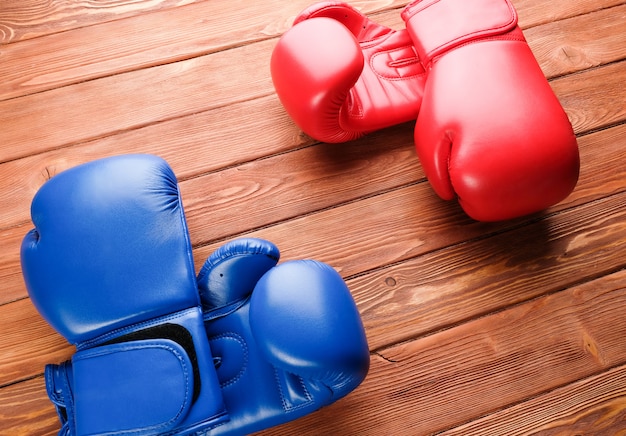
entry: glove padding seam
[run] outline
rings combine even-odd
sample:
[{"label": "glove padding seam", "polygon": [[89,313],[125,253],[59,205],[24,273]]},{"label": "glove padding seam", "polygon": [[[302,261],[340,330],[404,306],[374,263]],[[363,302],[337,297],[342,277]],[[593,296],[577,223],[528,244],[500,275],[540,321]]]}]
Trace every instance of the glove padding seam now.
[{"label": "glove padding seam", "polygon": [[296,411],[300,409],[308,407],[314,400],[306,386],[302,377],[296,374],[289,372],[298,378],[298,381],[302,388],[302,389],[306,396],[307,401],[303,403],[299,404],[295,406],[290,406],[286,399],[281,386],[279,374],[278,373],[279,369],[274,366],[273,368],[274,376],[276,382],[276,386],[280,396],[282,405],[285,412]]},{"label": "glove padding seam", "polygon": [[[236,341],[240,345],[243,350],[244,354],[243,359],[243,363],[238,373],[224,382],[220,381],[220,387],[225,388],[235,384],[241,379],[246,371],[248,366],[249,354],[248,348],[246,343],[242,336],[232,331],[230,332],[225,332],[215,336],[210,337],[208,342],[224,339],[231,339]],[[221,356],[214,356],[214,358],[221,358]]]},{"label": "glove padding seam", "polygon": [[194,307],[171,314],[165,315],[161,317],[141,322],[128,326],[119,328],[106,333],[98,337],[75,344],[78,351],[94,348],[102,344],[123,336],[130,332],[141,330],[162,324],[168,321],[176,320],[196,311],[200,313],[200,307]]},{"label": "glove padding seam", "polygon": [[[370,70],[375,73],[377,77],[384,80],[391,81],[401,81],[414,79],[426,75],[426,70],[420,73],[412,74],[406,76],[396,77],[388,77],[379,72],[375,65],[374,60],[383,55],[388,55],[391,53],[399,52],[410,47],[406,46],[404,47],[397,47],[378,52],[369,57],[369,62]],[[383,62],[396,71],[402,67],[406,67],[415,64],[422,64],[417,53],[413,50],[415,57],[408,59],[397,60],[390,62]]]}]

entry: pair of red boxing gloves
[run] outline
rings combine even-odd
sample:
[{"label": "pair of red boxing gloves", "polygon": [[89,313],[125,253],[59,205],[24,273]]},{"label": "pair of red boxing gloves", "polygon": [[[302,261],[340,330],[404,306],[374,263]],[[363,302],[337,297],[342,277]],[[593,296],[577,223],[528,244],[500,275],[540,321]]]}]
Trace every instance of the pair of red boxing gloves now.
[{"label": "pair of red boxing gloves", "polygon": [[336,2],[318,3],[303,11],[275,46],[271,61],[272,79],[279,98],[289,115],[306,134],[322,142],[339,143],[356,139],[367,133],[416,119],[414,139],[419,159],[434,190],[442,199],[457,199],[468,216],[480,221],[501,221],[541,211],[561,201],[572,192],[578,179],[580,163],[576,138],[567,116],[547,81],[517,23],[517,13],[509,0],[415,0],[401,14],[407,29],[396,30],[377,24],[346,3]]}]

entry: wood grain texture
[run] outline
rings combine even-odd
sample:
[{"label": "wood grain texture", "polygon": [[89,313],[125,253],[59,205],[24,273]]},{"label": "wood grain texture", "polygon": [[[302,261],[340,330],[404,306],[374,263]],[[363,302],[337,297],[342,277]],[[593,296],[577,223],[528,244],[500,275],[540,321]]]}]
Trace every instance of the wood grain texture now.
[{"label": "wood grain texture", "polygon": [[89,0],[58,2],[42,0],[3,0],[0,10],[0,44],[7,44],[21,40],[40,37],[79,28],[88,27],[98,23],[117,20],[164,8],[171,8],[195,1],[193,0],[147,0],[143,1],[123,0]]},{"label": "wood grain texture", "polygon": [[[0,44],[8,44],[27,39],[36,38],[119,20],[124,18],[128,21],[142,22],[137,16],[164,10],[175,16],[179,7],[191,4],[198,8],[193,11],[202,10],[207,0],[111,0],[60,2],[51,2],[44,0],[4,0],[0,8]],[[547,4],[538,4],[530,0],[514,0],[519,13],[521,25],[528,27],[585,13],[619,4],[621,0],[584,0],[576,2],[570,2],[566,0],[556,0]],[[350,3],[365,13],[374,14],[381,10],[394,8],[399,10],[409,2],[393,0],[359,0]],[[276,10],[280,7],[289,7],[289,12],[281,14],[286,25],[290,24],[297,13],[312,2],[299,0],[277,5],[265,2]],[[213,5],[212,13],[227,11],[249,10],[250,5],[242,2],[211,0]],[[252,20],[255,14],[250,13]],[[243,4],[247,9],[241,9]],[[189,15],[201,16],[195,13]]]},{"label": "wood grain texture", "polygon": [[521,27],[526,28],[548,23],[560,21],[565,19],[598,11],[623,4],[623,0],[581,0],[574,2],[566,0],[555,0],[549,3],[539,2],[532,0],[513,0],[512,2],[517,10]]},{"label": "wood grain texture", "polygon": [[566,111],[575,130],[578,134],[624,122],[626,114],[626,91],[623,84],[626,79],[626,61],[621,61],[598,68],[583,71],[576,78],[576,86],[565,77],[551,82],[552,87]]},{"label": "wood grain texture", "polygon": [[[46,49],[42,50],[40,41],[30,40],[8,45],[3,51],[3,61],[0,65],[0,75],[4,78],[0,85],[0,100],[29,94],[120,73],[183,60],[209,54],[243,44],[277,37],[290,27],[294,17],[311,2],[304,0],[284,2],[279,5],[269,2],[245,3],[246,17],[241,16],[241,5],[226,0],[198,1],[152,1],[148,2],[128,2],[118,1],[110,5],[78,3],[66,8],[58,7],[52,10],[50,3],[31,9],[25,9],[25,14],[47,14],[32,21],[53,17],[60,23],[66,23],[73,18],[77,24],[75,29],[62,28],[46,37]],[[360,1],[354,5],[380,23],[396,29],[404,28],[399,12],[406,2],[388,1]],[[577,3],[568,7],[556,3],[552,15],[560,15],[564,9],[571,14],[584,14],[598,8],[598,1]],[[522,27],[541,24],[547,12],[543,4],[541,10],[519,19]],[[558,29],[565,39],[564,44],[573,44],[568,39],[571,32],[573,40],[581,41],[581,35],[567,27],[571,22],[565,20],[563,29]],[[4,28],[5,40],[15,39],[11,24],[4,23],[0,14],[0,29]],[[564,52],[570,62],[575,56],[576,47],[567,46]],[[10,10],[13,17],[20,6],[14,5]],[[616,4],[614,0],[605,2],[607,7]],[[109,19],[117,15],[128,19]],[[191,3],[183,8],[174,8],[181,5]],[[595,34],[594,41],[601,42]],[[610,39],[599,46],[609,44]],[[47,27],[52,24],[46,19]]]},{"label": "wood grain texture", "polygon": [[[0,138],[7,146],[0,153],[0,162],[31,154],[36,150],[43,151],[103,137],[155,123],[267,95],[273,91],[265,54],[270,52],[269,41],[254,45],[246,45],[231,51],[220,52],[212,55],[116,75],[10,100],[0,101],[0,123],[6,126]],[[247,85],[242,87],[239,77],[246,77]],[[37,124],[38,129],[27,129],[32,124]]]},{"label": "wood grain texture", "polygon": [[2,371],[0,375],[0,386],[7,385],[18,380],[25,380],[41,374],[46,363],[59,363],[69,358],[74,350],[68,343],[43,320],[29,299],[24,299],[10,304],[10,310],[4,310],[0,323],[3,334],[0,338],[0,357],[2,364]]},{"label": "wood grain texture", "polygon": [[[278,36],[288,29],[297,14],[311,3],[306,0],[284,2],[278,5],[271,2],[238,2],[217,0],[194,3],[183,8],[173,8],[166,3],[163,10],[122,20],[108,21],[78,28],[46,37],[46,50],[42,52],[40,41],[32,40],[12,44],[5,49],[0,74],[5,78],[0,86],[0,99],[11,98],[110,75],[169,63],[213,53],[247,43],[264,40]],[[362,2],[361,10],[365,13],[371,13],[381,7],[381,2]],[[383,7],[391,7],[394,3],[385,2]],[[23,63],[24,58],[32,61],[27,66]],[[397,11],[393,11],[393,15],[399,18]],[[242,16],[242,9],[247,16]]]},{"label": "wood grain texture", "polygon": [[[0,141],[5,145],[0,152],[0,163],[33,153],[35,149],[41,152],[106,137],[162,122],[222,107],[226,102],[239,103],[271,94],[273,89],[266,60],[273,46],[267,41],[207,56],[118,75],[59,89],[0,102],[0,123],[5,127],[0,132]],[[626,98],[623,84],[626,79],[624,65],[619,62],[597,70],[590,70],[582,79],[568,77],[552,82],[553,88],[567,111],[577,133],[581,133],[596,126],[589,126],[590,120],[600,120],[604,126],[623,121],[625,108],[618,103]],[[197,80],[205,76],[204,69],[215,69],[212,80]],[[240,74],[247,78],[247,87],[241,87],[235,78]],[[602,111],[598,114],[580,113],[581,108],[585,111]],[[580,86],[580,79],[587,85],[583,90]],[[607,96],[613,104],[607,108]],[[141,102],[142,110],[138,110],[137,102]],[[38,129],[28,129],[33,123]],[[237,59],[247,59],[243,63]]]},{"label": "wood grain texture", "polygon": [[[267,97],[239,103],[196,114],[125,131],[117,134],[74,145],[69,150],[65,148],[42,152],[20,159],[0,163],[0,170],[4,175],[0,180],[0,187],[4,194],[4,209],[0,219],[0,228],[8,227],[29,220],[28,211],[30,200],[42,184],[55,174],[76,165],[116,153],[150,153],[159,155],[168,161],[181,181],[271,155],[281,154],[290,150],[310,145],[314,142],[301,134],[287,117],[275,96]],[[269,117],[248,117],[252,113],[266,113]],[[236,142],[224,141],[224,138],[233,138]],[[249,120],[245,125],[234,121]]]},{"label": "wood grain texture", "polygon": [[587,15],[579,16],[529,29],[524,32],[534,54],[537,58],[545,75],[550,78],[567,74],[609,63],[626,58],[626,46],[620,24],[626,20],[626,5],[620,5]]},{"label": "wood grain texture", "polygon": [[[190,231],[196,268],[221,244],[241,236],[263,237],[279,245],[282,260],[312,258],[330,263],[346,280],[364,321],[371,353],[371,370],[364,383],[346,398],[301,420],[262,432],[266,434],[557,435],[626,435],[626,350],[624,341],[626,306],[626,51],[623,26],[626,15],[625,0],[514,0],[525,37],[575,129],[582,163],[579,182],[569,198],[541,213],[502,223],[479,223],[468,218],[455,201],[444,202],[433,193],[413,148],[413,122],[395,126],[346,144],[320,144],[301,132],[288,117],[275,94],[269,72],[269,57],[279,37],[310,1],[152,0],[115,0],[89,1],[1,0],[0,9],[0,233],[0,434],[54,435],[60,425],[44,388],[43,365],[67,360],[75,349],[45,323],[27,296],[19,261],[20,242],[32,225],[29,214],[31,198],[46,181],[63,170],[101,157],[126,153],[154,153],[166,159],[177,174]],[[400,14],[407,1],[367,0],[350,2],[380,24],[402,29]]]},{"label": "wood grain texture", "polygon": [[[576,213],[567,211],[493,237],[451,246],[350,280],[349,284],[360,306],[372,350],[403,341],[500,310],[506,307],[572,286],[586,278],[604,275],[623,267],[626,254],[626,227],[625,223],[626,195],[622,194],[575,209]],[[613,262],[605,258],[605,253],[611,251],[617,256]]]},{"label": "wood grain texture", "polygon": [[45,394],[45,384],[44,377],[42,376],[13,385],[0,388],[0,403],[2,407],[0,411],[0,422],[2,426],[2,430],[14,435],[56,435],[60,427],[54,407]]},{"label": "wood grain texture", "polygon": [[626,420],[626,366],[619,366],[613,369],[564,386],[502,410],[451,430],[440,433],[444,436],[477,436],[486,434],[508,436],[531,434],[545,436],[556,435],[587,434],[613,436],[624,435],[626,431],[623,425]]},{"label": "wood grain texture", "polygon": [[[308,143],[297,136],[297,131],[288,125],[282,130],[284,134],[255,135],[255,131],[233,128],[244,147],[232,147],[219,141],[220,132],[231,131],[232,124],[217,121],[227,115],[236,116],[236,111],[218,111],[215,117],[199,116],[179,122],[129,132],[116,139],[107,139],[79,147],[76,154],[69,155],[63,150],[40,154],[0,165],[4,176],[0,179],[3,195],[2,233],[3,249],[0,253],[0,275],[6,291],[0,296],[3,302],[23,297],[25,293],[19,270],[19,243],[29,227],[29,204],[34,193],[51,175],[77,164],[115,153],[120,147],[126,152],[150,152],[153,143],[160,143],[164,151],[157,153],[169,160],[182,179],[183,199],[189,217],[193,240],[198,244],[213,240],[220,241],[232,234],[241,234],[251,220],[257,220],[256,226],[266,226],[278,218],[272,216],[277,210],[268,210],[264,219],[233,214],[234,200],[217,202],[212,186],[219,186],[222,173],[215,170],[233,164],[233,169],[228,169],[228,189],[243,191],[229,175],[237,174],[235,163],[246,156],[258,157],[267,151],[287,159],[282,152]],[[316,191],[336,202],[334,190],[340,189],[346,199],[357,197],[357,192],[366,197],[386,186],[391,187],[423,180],[423,173],[406,138],[412,128],[408,125],[385,131],[358,142],[342,146],[341,150],[329,145],[293,152],[296,158],[301,154],[327,168],[324,179],[316,181]],[[626,176],[621,157],[626,145],[626,128],[624,124],[579,138],[582,165],[579,183],[570,197],[556,207],[572,206],[623,190]],[[417,215],[409,221],[416,226],[426,217],[427,222],[411,232],[418,234],[427,226],[433,234],[433,218],[425,213],[423,206],[429,204],[460,214],[455,205],[444,205],[430,193],[430,188],[425,186],[421,194],[408,193],[406,197],[400,196],[400,207],[406,203]],[[323,214],[338,217],[342,215],[357,217],[361,214],[372,215],[361,204],[346,206],[337,212],[328,211]],[[306,235],[317,235],[327,229],[325,217],[309,223]],[[377,220],[368,224],[385,232],[393,232],[394,220],[390,217]],[[249,195],[246,200],[239,197],[240,209],[256,208],[257,198]],[[304,244],[295,244],[293,238],[287,238],[285,250],[297,253]],[[214,172],[197,180],[191,177],[204,167]],[[281,197],[281,201],[274,202],[277,209],[289,207],[288,197]],[[354,240],[363,229],[355,229],[352,233],[348,231],[346,241]],[[343,176],[344,168],[356,167],[360,173]],[[270,158],[261,161],[264,168],[274,168],[274,160]],[[200,249],[199,259],[205,257],[208,251],[215,248],[215,243],[207,249]],[[389,172],[384,169],[391,164],[397,165],[401,172]],[[284,166],[298,166],[302,158],[285,162]],[[260,132],[265,132],[268,122],[259,123]],[[213,219],[208,221],[203,216],[209,209]],[[319,232],[311,229],[315,222],[320,224]],[[293,197],[295,188],[283,189]],[[385,147],[377,145],[384,134]],[[144,143],[137,141],[142,136],[150,139]],[[275,237],[272,232],[265,230],[267,237]],[[397,212],[388,202],[382,209],[390,208]],[[368,182],[372,178],[377,181],[376,186]],[[207,147],[206,144],[215,144],[220,148]],[[216,129],[202,129],[209,124]],[[211,225],[215,221],[221,222],[220,226]],[[281,112],[277,108],[269,114]],[[413,210],[413,204],[421,205]],[[188,143],[196,145],[182,147]]]}]

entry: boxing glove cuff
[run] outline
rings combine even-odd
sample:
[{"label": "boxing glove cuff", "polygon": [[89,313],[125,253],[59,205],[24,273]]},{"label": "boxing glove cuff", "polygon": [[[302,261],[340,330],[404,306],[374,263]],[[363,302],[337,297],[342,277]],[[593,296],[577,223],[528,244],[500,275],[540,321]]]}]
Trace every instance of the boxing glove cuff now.
[{"label": "boxing glove cuff", "polygon": [[[48,394],[56,407],[64,427],[71,434],[81,435],[109,433],[136,435],[163,433],[181,434],[218,425],[228,417],[223,407],[220,390],[217,384],[212,384],[213,378],[205,378],[209,383],[202,386],[198,352],[207,355],[207,345],[193,341],[199,332],[193,326],[201,316],[197,307],[163,318],[108,334],[94,340],[77,345],[78,350],[71,360],[59,365],[47,365],[45,374]],[[189,425],[192,404],[199,404],[201,408],[200,415]],[[127,410],[132,406],[132,414]]]},{"label": "boxing glove cuff", "polygon": [[401,15],[407,26],[407,30],[411,36],[417,52],[423,64],[427,65],[437,56],[449,50],[475,40],[498,36],[513,30],[517,24],[517,13],[508,0],[474,0],[471,6],[467,6],[466,0],[417,0],[406,6]]},{"label": "boxing glove cuff", "polygon": [[[162,433],[172,430],[186,417],[193,400],[194,385],[193,366],[190,357],[182,347],[172,340],[155,339],[110,345],[75,353],[72,360],[74,387],[76,395],[75,402],[75,412],[77,427],[77,434],[98,434],[111,430],[111,422],[115,420],[117,434],[150,434],[156,432]],[[128,413],[127,407],[138,403],[142,405],[141,413]],[[119,384],[120,379],[125,381]]]}]

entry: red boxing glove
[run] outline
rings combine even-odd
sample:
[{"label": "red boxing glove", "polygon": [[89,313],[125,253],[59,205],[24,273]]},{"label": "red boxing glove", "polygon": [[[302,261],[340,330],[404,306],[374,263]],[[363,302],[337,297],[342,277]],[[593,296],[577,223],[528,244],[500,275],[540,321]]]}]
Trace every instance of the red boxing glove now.
[{"label": "red boxing glove", "polygon": [[274,49],[271,60],[271,75],[278,96],[289,115],[304,132],[319,141],[337,143],[356,139],[369,132],[413,120],[418,116],[425,79],[424,70],[416,55],[411,39],[406,30],[397,31],[375,23],[349,5],[339,2],[325,2],[313,5],[301,13],[296,19],[293,27],[282,36]]},{"label": "red boxing glove", "polygon": [[563,200],[574,189],[579,173],[579,154],[575,135],[565,112],[554,94],[518,26],[516,10],[508,0],[417,0],[408,5],[402,14],[418,54],[429,74],[415,131],[415,141],[418,154],[431,185],[440,197],[449,200],[456,196],[465,212],[474,219],[482,221],[496,221],[518,217],[542,210]]}]

